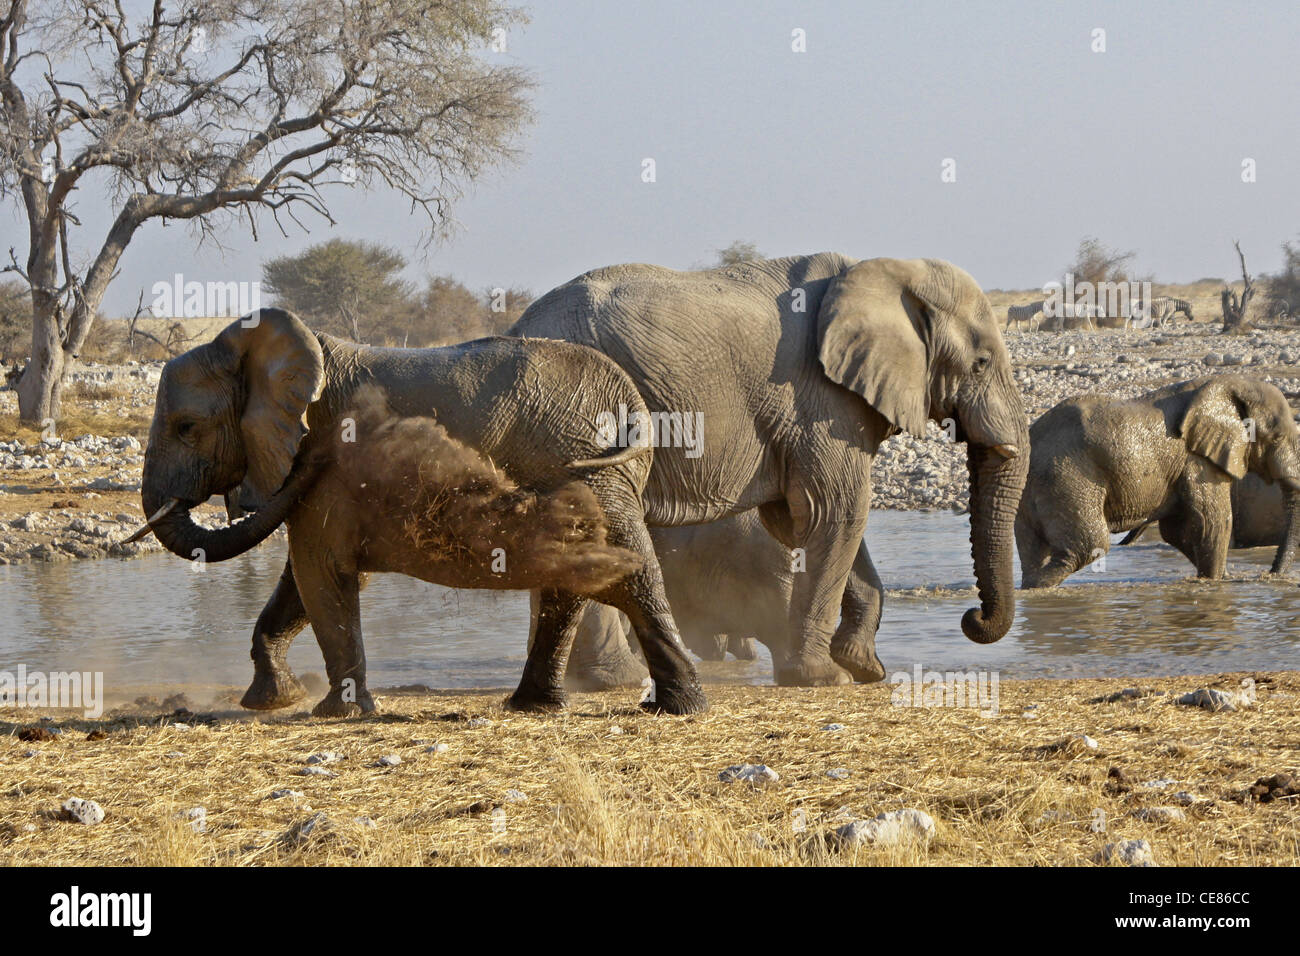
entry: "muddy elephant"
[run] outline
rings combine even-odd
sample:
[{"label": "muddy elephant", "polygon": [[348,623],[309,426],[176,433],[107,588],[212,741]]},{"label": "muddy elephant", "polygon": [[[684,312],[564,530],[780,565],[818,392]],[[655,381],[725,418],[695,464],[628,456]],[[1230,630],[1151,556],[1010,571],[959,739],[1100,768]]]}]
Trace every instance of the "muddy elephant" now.
[{"label": "muddy elephant", "polygon": [[[819,685],[880,677],[873,643],[882,593],[862,540],[871,496],[870,464],[881,441],[900,430],[923,436],[927,418],[950,423],[950,432],[966,445],[971,482],[972,550],[981,606],[967,610],[961,621],[965,636],[982,644],[996,641],[1008,631],[1014,614],[1013,523],[1028,464],[1028,424],[993,310],[973,277],[940,260],[853,259],[827,254],[748,262],[724,269],[684,272],[646,265],[615,266],[590,272],[546,294],[530,306],[509,334],[563,339],[599,348],[629,373],[650,409],[655,457],[645,495],[649,526],[697,525],[756,508],[766,530],[788,548],[803,548],[808,570],[795,578],[789,606],[787,653],[777,670],[782,684]],[[841,613],[851,573],[872,593],[866,613]]]},{"label": "muddy elephant", "polygon": [[[163,370],[143,469],[142,498],[152,531],[169,550],[183,557],[217,562],[245,552],[287,522],[290,560],[254,631],[252,654],[256,673],[242,704],[255,710],[286,706],[306,693],[284,660],[292,638],[310,621],[324,657],[331,690],[312,712],[321,716],[347,716],[376,709],[367,687],[358,595],[366,572],[398,572],[454,587],[542,590],[547,604],[511,706],[528,710],[549,710],[564,705],[563,675],[573,615],[587,597],[610,604],[628,614],[656,682],[655,708],[676,713],[698,712],[707,706],[692,663],[677,634],[644,517],[643,493],[654,449],[612,447],[595,423],[598,412],[620,404],[645,409],[630,380],[616,365],[595,351],[571,344],[498,337],[437,349],[371,349],[313,333],[289,312],[264,309],[228,326],[215,340],[174,359]],[[251,515],[220,529],[201,528],[189,515],[194,505],[236,489]]]},{"label": "muddy elephant", "polygon": [[1032,453],[1028,480],[1015,525],[1024,588],[1051,587],[1108,552],[1111,535],[1158,522],[1162,538],[1191,560],[1201,578],[1222,577],[1233,528],[1232,483],[1250,472],[1282,486],[1286,527],[1272,569],[1285,570],[1300,539],[1300,435],[1283,394],[1272,384],[1248,376],[1220,375],[1173,384],[1125,402],[1096,394],[1071,398],[1050,409],[1031,426]]},{"label": "muddy elephant", "polygon": [[[774,664],[786,658],[790,633],[787,624],[794,580],[801,566],[799,557],[767,534],[756,511],[750,511],[703,525],[655,528],[650,531],[664,576],[665,590],[687,648],[704,660],[722,661],[728,653],[740,660],[753,660],[758,654],[753,644],[756,639],[770,650]],[[638,683],[646,672],[629,648],[616,610],[593,603],[585,611],[568,667],[568,685],[574,689],[592,690]],[[876,667],[883,676],[885,668],[876,659]],[[846,591],[858,585],[852,577]]]},{"label": "muddy elephant", "polygon": [[[1284,490],[1281,484],[1269,482],[1254,473],[1247,473],[1244,477],[1233,483],[1231,491],[1232,523],[1231,548],[1279,547],[1286,541],[1287,525]],[[1120,545],[1128,545],[1142,538],[1147,531],[1155,527],[1151,524],[1143,524],[1121,539]],[[1284,559],[1290,564],[1291,557]]]}]

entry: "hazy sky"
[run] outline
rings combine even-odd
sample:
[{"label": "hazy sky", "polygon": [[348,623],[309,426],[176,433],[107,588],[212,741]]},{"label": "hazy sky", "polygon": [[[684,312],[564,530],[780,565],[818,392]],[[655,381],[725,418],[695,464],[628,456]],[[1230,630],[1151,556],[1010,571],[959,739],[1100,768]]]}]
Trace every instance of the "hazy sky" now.
[{"label": "hazy sky", "polygon": [[[233,227],[221,236],[226,249],[200,248],[185,226],[148,225],[132,242],[104,308],[109,315],[132,311],[140,291],[178,271],[201,281],[258,279],[262,260],[335,236],[383,241],[408,255],[413,280],[429,272],[454,274],[475,289],[516,284],[540,293],[590,268],[628,260],[682,267],[705,263],[733,239],[753,240],[767,256],[835,250],[854,256],[940,256],[967,268],[986,288],[1038,286],[1060,272],[1086,234],[1137,253],[1136,268],[1170,282],[1237,273],[1231,239],[1240,238],[1253,272],[1277,268],[1282,240],[1300,235],[1300,81],[1295,44],[1300,34],[1300,3],[1288,2],[980,3],[976,2],[824,3],[554,0],[530,6],[531,23],[510,33],[508,58],[534,73],[536,121],[522,136],[523,160],[481,179],[454,211],[460,224],[449,241],[420,252],[427,221],[394,195],[336,190],[328,195],[339,226],[310,221],[312,232],[283,238],[264,227],[261,242]],[[807,53],[791,52],[793,29],[806,30]],[[641,162],[655,159],[657,183],[641,182]],[[940,181],[944,159],[956,160],[956,183]],[[1242,183],[1242,160],[1257,163],[1257,182]],[[1092,53],[1094,28],[1105,29],[1106,52]],[[97,242],[105,220],[91,216]]]}]

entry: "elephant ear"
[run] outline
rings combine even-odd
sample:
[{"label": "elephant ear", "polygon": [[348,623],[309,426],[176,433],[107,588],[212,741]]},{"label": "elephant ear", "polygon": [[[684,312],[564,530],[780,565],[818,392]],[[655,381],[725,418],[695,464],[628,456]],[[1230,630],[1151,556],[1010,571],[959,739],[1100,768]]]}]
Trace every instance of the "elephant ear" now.
[{"label": "elephant ear", "polygon": [[1247,433],[1240,400],[1228,383],[1212,380],[1197,391],[1184,412],[1180,426],[1181,435],[1190,451],[1205,458],[1236,479],[1243,478],[1247,471]]},{"label": "elephant ear", "polygon": [[818,316],[819,359],[829,379],[855,392],[896,427],[919,437],[924,435],[929,409],[928,349],[932,284],[930,274],[935,264],[928,261],[879,258],[862,261],[833,279],[824,295]]},{"label": "elephant ear", "polygon": [[300,444],[307,433],[306,410],[320,396],[324,381],[323,355],[318,340],[298,318],[285,310],[262,308],[227,327],[213,343],[236,363],[245,395],[240,424],[248,470],[241,485],[242,503],[263,503],[269,500],[286,480]]}]

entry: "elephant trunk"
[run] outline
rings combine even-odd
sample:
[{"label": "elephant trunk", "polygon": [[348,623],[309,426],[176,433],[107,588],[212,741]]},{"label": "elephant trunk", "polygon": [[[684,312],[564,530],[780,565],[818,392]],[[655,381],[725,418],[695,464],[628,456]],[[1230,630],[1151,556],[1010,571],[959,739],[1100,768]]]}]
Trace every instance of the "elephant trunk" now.
[{"label": "elephant trunk", "polygon": [[970,479],[971,546],[980,606],[966,611],[962,619],[962,631],[972,641],[983,644],[996,642],[1005,635],[1012,622],[1015,606],[1013,568],[1014,523],[1029,464],[1029,452],[1027,438],[1010,458],[995,448],[968,445],[968,467]]},{"label": "elephant trunk", "polygon": [[[267,538],[287,519],[318,474],[323,462],[312,459],[294,466],[284,485],[262,508],[220,529],[208,529],[197,524],[190,515],[190,506],[181,503],[150,524],[154,533],[167,550],[183,558],[208,562],[224,561],[246,552]],[[153,515],[167,504],[163,494],[146,480],[142,493],[142,501],[146,514]]]},{"label": "elephant trunk", "polygon": [[1300,482],[1290,479],[1283,479],[1282,484],[1284,523],[1284,536],[1276,554],[1271,569],[1272,573],[1279,574],[1286,572],[1290,567],[1300,546]]}]

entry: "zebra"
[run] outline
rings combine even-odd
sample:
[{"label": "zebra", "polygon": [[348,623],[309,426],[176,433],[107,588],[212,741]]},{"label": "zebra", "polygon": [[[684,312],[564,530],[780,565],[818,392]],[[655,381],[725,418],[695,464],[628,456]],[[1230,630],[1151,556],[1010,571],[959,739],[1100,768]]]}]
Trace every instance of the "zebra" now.
[{"label": "zebra", "polygon": [[[1190,303],[1186,300],[1168,296],[1153,297],[1148,303],[1135,304],[1132,309],[1134,317],[1133,323],[1134,327],[1143,328],[1155,325],[1164,326],[1180,312],[1184,313],[1189,321],[1194,321],[1193,315]],[[1138,325],[1137,320],[1140,315],[1143,319],[1150,318],[1142,325]]]},{"label": "zebra", "polygon": [[1025,322],[1031,331],[1035,328],[1034,318],[1043,312],[1045,301],[1041,300],[1036,302],[1023,305],[1010,305],[1007,310],[1007,329],[1011,328],[1013,323]]}]

